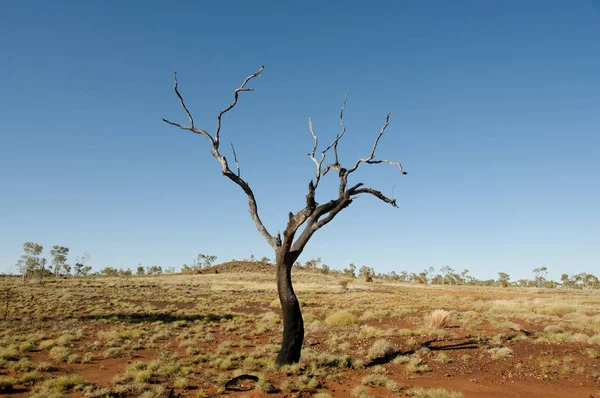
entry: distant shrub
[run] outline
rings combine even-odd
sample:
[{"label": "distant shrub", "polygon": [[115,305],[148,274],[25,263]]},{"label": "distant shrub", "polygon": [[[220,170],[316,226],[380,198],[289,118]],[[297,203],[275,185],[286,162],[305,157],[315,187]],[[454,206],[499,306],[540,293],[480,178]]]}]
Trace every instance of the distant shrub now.
[{"label": "distant shrub", "polygon": [[408,360],[408,361],[405,368],[405,372],[410,375],[411,374],[417,373],[419,374],[431,371],[427,364],[423,362],[421,358],[413,357]]},{"label": "distant shrub", "polygon": [[325,320],[326,325],[336,326],[351,325],[359,322],[358,318],[347,310],[342,310],[329,315]]},{"label": "distant shrub", "polygon": [[61,346],[55,346],[50,350],[49,354],[49,358],[50,358],[58,362],[66,362],[69,357],[71,353],[68,348]]},{"label": "distant shrub", "polygon": [[0,359],[2,360],[15,361],[21,358],[22,354],[19,351],[16,345],[11,345],[9,346],[0,348]]},{"label": "distant shrub", "polygon": [[507,347],[496,347],[488,349],[488,351],[491,355],[492,360],[496,360],[505,359],[510,356],[512,356],[513,351],[511,348]]},{"label": "distant shrub", "polygon": [[[82,376],[78,375],[64,375],[66,376],[61,376],[54,379],[48,379],[42,383],[39,387],[36,385],[36,390],[45,394],[49,393],[64,393],[70,390],[80,390],[88,384]],[[42,396],[52,396],[50,394]]]},{"label": "distant shrub", "polygon": [[387,376],[380,374],[371,374],[364,377],[363,377],[362,381],[361,381],[363,385],[375,387],[376,386],[385,386],[386,384],[389,380]]},{"label": "distant shrub", "polygon": [[447,327],[451,318],[450,312],[443,310],[435,310],[430,313],[425,315],[424,319],[426,324],[438,328],[443,328]]},{"label": "distant shrub", "polygon": [[397,349],[387,341],[383,339],[378,340],[369,348],[367,356],[369,360],[373,360],[377,359],[390,357],[396,353]]},{"label": "distant shrub", "polygon": [[596,334],[588,339],[588,344],[595,345],[600,345],[600,334]]},{"label": "distant shrub", "polygon": [[455,392],[446,390],[441,388],[427,389],[415,387],[410,389],[406,391],[407,397],[424,398],[462,398],[463,394],[459,392]]}]

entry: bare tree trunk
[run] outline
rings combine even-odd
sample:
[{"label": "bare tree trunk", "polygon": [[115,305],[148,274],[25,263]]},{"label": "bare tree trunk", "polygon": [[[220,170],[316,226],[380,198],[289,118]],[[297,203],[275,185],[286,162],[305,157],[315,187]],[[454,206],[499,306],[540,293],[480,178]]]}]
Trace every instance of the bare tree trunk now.
[{"label": "bare tree trunk", "polygon": [[300,362],[301,350],[304,338],[304,325],[299,303],[292,286],[291,273],[291,269],[296,258],[284,249],[286,248],[281,248],[276,252],[277,281],[278,292],[283,314],[283,324],[284,328],[281,349],[278,355],[276,362],[278,366]]}]

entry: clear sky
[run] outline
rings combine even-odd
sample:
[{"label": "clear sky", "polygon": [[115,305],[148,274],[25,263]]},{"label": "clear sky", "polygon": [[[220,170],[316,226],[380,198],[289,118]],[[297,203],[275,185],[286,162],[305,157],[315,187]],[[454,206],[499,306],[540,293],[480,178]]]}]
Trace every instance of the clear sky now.
[{"label": "clear sky", "polygon": [[[238,2],[78,1],[7,1],[0,13],[0,272],[13,269],[26,241],[39,242],[47,251],[56,244],[70,247],[72,257],[88,252],[95,271],[107,266],[135,269],[137,264],[181,267],[199,253],[218,255],[218,261],[274,255],[250,221],[245,194],[221,174],[204,138],[164,124],[161,118],[187,122],[173,91],[172,72],[177,71],[182,92],[198,126],[214,131],[217,112],[231,102],[233,89],[264,63],[263,77],[252,82],[255,92],[243,93],[238,107],[224,117],[222,136],[225,149],[233,141],[241,163],[242,175],[254,189],[265,224],[272,234],[284,229],[288,211],[301,209],[314,165],[307,156],[313,142],[306,123],[311,115],[322,143],[330,141],[339,130],[338,115],[345,90],[350,90],[345,119],[348,130],[340,146],[342,164],[367,155],[388,111],[392,121],[379,146],[379,156],[402,161],[408,176],[385,164],[366,167],[352,179],[391,195],[393,185],[400,210],[370,197],[361,197],[312,238],[300,260],[318,257],[333,268],[366,264],[382,272],[449,266],[488,279],[503,270],[515,279],[532,276],[531,269],[547,265],[550,277],[558,278],[561,273],[600,272],[600,1],[367,1]],[[324,203],[336,189],[333,175],[317,199]]]}]

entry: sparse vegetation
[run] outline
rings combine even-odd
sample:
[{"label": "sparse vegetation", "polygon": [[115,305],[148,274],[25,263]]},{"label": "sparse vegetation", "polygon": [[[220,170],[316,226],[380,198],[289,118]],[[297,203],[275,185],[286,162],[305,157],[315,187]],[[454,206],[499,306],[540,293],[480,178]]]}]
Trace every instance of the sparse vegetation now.
[{"label": "sparse vegetation", "polygon": [[[243,264],[243,284],[234,263],[224,264],[219,273],[201,274],[156,274],[127,277],[45,278],[45,283],[13,283],[14,307],[10,319],[0,325],[0,375],[4,392],[25,391],[38,397],[69,395],[75,393],[90,397],[117,394],[125,397],[166,395],[171,388],[195,397],[226,393],[225,383],[238,374],[260,374],[260,382],[248,387],[277,396],[304,394],[371,396],[459,396],[449,390],[423,389],[429,379],[459,381],[480,380],[484,363],[486,374],[512,375],[513,385],[540,376],[547,380],[598,380],[593,365],[599,355],[600,298],[595,290],[546,291],[544,295],[518,287],[511,287],[511,296],[498,298],[494,293],[503,287],[468,287],[458,291],[447,274],[445,286],[433,289],[423,286],[376,280],[371,284],[357,277],[351,290],[340,292],[339,281],[349,277],[300,268],[295,274],[297,290],[301,293],[308,333],[304,356],[299,364],[277,368],[272,360],[279,348],[279,332],[282,320],[278,307],[272,276],[260,270],[271,265],[258,261]],[[105,375],[103,382],[90,383],[68,369],[83,369]],[[443,310],[441,323],[430,321],[441,304],[452,308],[452,312]],[[345,384],[347,372],[352,372],[360,386]],[[437,348],[464,343],[449,351]],[[470,300],[463,300],[461,293],[468,292]],[[482,388],[495,388],[480,381]],[[256,272],[246,271],[256,265]]]}]

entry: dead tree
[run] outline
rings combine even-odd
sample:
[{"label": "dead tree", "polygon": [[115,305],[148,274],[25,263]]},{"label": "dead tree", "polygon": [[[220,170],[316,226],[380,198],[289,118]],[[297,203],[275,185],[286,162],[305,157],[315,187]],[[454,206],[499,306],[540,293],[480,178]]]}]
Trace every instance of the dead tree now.
[{"label": "dead tree", "polygon": [[[211,153],[221,165],[222,174],[240,187],[248,197],[249,211],[258,231],[275,251],[277,289],[282,308],[284,329],[281,348],[277,358],[277,365],[293,364],[299,361],[304,337],[304,325],[298,300],[292,285],[291,274],[292,267],[315,232],[333,220],[337,214],[347,207],[361,194],[369,194],[397,208],[396,200],[385,195],[380,191],[366,187],[361,182],[348,187],[348,177],[363,164],[376,164],[385,163],[398,167],[401,174],[406,174],[400,162],[376,158],[375,154],[378,144],[388,125],[390,114],[386,114],[385,123],[376,137],[372,148],[368,156],[357,160],[349,168],[341,166],[338,156],[338,144],[346,131],[343,115],[348,93],[347,92],[339,115],[341,130],[329,145],[317,155],[318,141],[311,119],[309,119],[309,131],[315,141],[311,151],[308,155],[316,166],[315,178],[309,181],[305,207],[295,213],[289,212],[288,221],[283,234],[271,235],[259,217],[257,202],[253,192],[248,183],[241,176],[240,167],[234,147],[232,149],[236,170],[232,171],[228,162],[221,152],[221,125],[223,115],[236,106],[240,92],[254,91],[246,86],[251,80],[260,76],[265,66],[261,66],[257,72],[247,77],[234,92],[233,102],[218,113],[216,131],[212,134],[203,129],[198,128],[178,89],[177,73],[174,74],[174,90],[189,121],[189,125],[183,125],[164,119],[166,123],[205,137],[211,145]],[[339,180],[338,196],[321,205],[315,201],[315,194],[321,180],[331,169],[337,173]],[[333,153],[333,161],[326,164],[325,159],[328,153]]]}]

